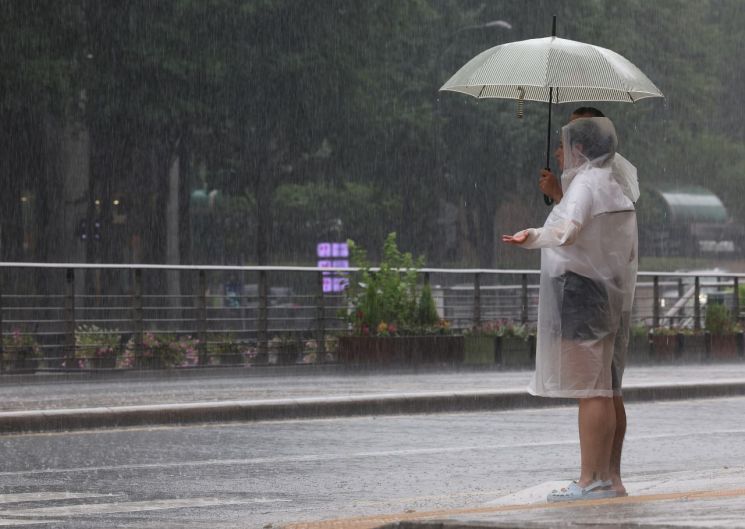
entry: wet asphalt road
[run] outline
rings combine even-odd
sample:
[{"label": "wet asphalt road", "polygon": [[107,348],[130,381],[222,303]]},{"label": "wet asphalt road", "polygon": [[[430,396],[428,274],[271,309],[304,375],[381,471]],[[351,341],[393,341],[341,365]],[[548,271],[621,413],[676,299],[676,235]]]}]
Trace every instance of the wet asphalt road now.
[{"label": "wet asphalt road", "polygon": [[[279,527],[286,523],[371,514],[476,506],[502,495],[551,480],[574,478],[578,460],[575,408],[557,408],[501,412],[355,418],[83,432],[0,436],[0,526],[27,523],[39,528],[162,527],[202,528]],[[630,477],[692,469],[704,473],[745,462],[745,397],[709,400],[641,403],[629,406],[630,429],[625,454],[624,469]]]},{"label": "wet asphalt road", "polygon": [[[500,370],[481,366],[460,369],[434,368],[380,370],[320,368],[303,365],[299,368],[271,369],[220,369],[153,372],[93,373],[87,375],[41,374],[26,376],[6,376],[0,380],[0,411],[39,410],[66,408],[207,402],[234,400],[255,400],[405,393],[413,394],[436,391],[525,390],[531,376],[531,371]],[[745,380],[745,362],[695,364],[653,364],[628,367],[624,377],[624,388],[636,385],[681,384]]]}]

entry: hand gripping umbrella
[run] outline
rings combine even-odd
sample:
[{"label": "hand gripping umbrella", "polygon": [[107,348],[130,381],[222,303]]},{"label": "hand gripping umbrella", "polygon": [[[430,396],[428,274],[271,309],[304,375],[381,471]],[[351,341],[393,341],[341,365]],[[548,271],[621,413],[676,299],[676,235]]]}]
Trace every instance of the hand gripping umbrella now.
[{"label": "hand gripping umbrella", "polygon": [[[634,103],[644,98],[664,96],[645,74],[625,58],[611,50],[588,44],[556,37],[556,17],[554,17],[552,37],[527,40],[503,44],[482,52],[459,69],[440,89],[464,93],[477,98],[494,98],[513,99],[518,101],[518,117],[522,116],[522,105],[525,100],[549,102],[546,160],[546,169],[549,169],[551,129],[551,109],[553,103],[603,101],[626,102]],[[544,194],[544,199],[548,205],[554,202]]]}]

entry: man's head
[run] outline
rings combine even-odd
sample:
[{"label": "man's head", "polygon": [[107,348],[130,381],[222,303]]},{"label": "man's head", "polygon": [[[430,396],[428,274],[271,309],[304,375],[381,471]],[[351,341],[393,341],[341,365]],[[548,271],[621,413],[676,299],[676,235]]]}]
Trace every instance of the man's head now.
[{"label": "man's head", "polygon": [[594,166],[601,166],[614,156],[617,143],[615,129],[611,121],[604,118],[581,118],[572,121],[562,128],[562,144],[564,148],[564,169],[575,168],[587,162],[591,162]]},{"label": "man's head", "polygon": [[605,117],[605,115],[598,109],[594,107],[579,107],[573,111],[570,117],[570,121],[580,118],[595,117]]},{"label": "man's head", "polygon": [[[570,122],[579,118],[600,117],[605,117],[605,115],[598,109],[594,107],[579,107],[572,112],[569,120]],[[554,156],[558,163],[560,169],[564,170],[564,151],[562,143],[560,139],[559,147],[554,152]]]}]

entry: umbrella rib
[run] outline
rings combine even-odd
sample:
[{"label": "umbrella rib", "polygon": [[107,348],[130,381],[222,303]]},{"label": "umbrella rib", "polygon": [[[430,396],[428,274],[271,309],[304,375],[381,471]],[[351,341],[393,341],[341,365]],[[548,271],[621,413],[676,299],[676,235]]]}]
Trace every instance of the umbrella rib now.
[{"label": "umbrella rib", "polygon": [[635,101],[633,97],[630,92],[627,92],[627,94],[632,104],[636,102]]},{"label": "umbrella rib", "polygon": [[484,84],[481,89],[477,97],[477,99],[480,99],[486,87],[486,84]]}]

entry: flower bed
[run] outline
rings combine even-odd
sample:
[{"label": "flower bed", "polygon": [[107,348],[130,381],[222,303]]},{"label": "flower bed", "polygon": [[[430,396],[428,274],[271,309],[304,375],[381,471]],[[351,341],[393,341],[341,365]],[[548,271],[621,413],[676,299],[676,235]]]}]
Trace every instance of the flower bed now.
[{"label": "flower bed", "polygon": [[31,334],[25,333],[20,328],[15,328],[8,334],[3,334],[3,354],[1,360],[3,371],[28,370],[36,369],[40,365],[42,354],[41,348]]},{"label": "flower bed", "polygon": [[135,343],[134,338],[130,338],[123,353],[117,360],[117,367],[122,368],[151,369],[170,368],[180,366],[195,366],[199,363],[198,340],[188,336],[178,337],[172,334],[156,334],[152,332],[146,332],[143,336],[143,342],[140,351]]},{"label": "flower bed", "polygon": [[120,347],[121,336],[118,330],[104,328],[91,324],[81,324],[76,328],[75,335],[76,346],[75,351],[76,367],[86,369],[110,369],[115,367]]}]

